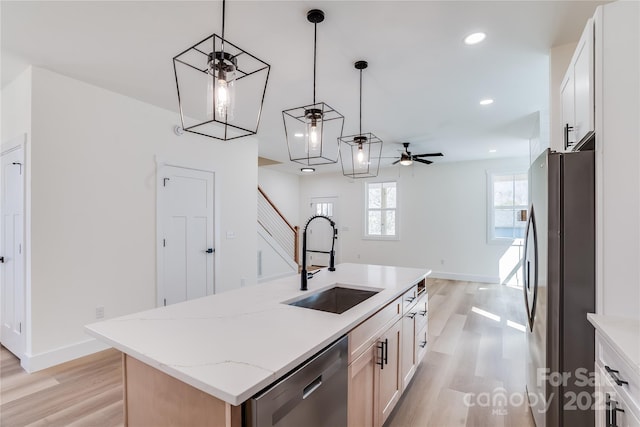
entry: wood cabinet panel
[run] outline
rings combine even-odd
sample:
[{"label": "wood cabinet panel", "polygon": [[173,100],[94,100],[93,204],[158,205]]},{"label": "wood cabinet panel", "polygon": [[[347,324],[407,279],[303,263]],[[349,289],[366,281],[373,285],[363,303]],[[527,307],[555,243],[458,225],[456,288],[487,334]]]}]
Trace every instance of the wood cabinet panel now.
[{"label": "wood cabinet panel", "polygon": [[416,359],[417,355],[416,346],[416,335],[418,331],[416,330],[417,320],[417,311],[414,306],[414,309],[404,315],[402,321],[402,335],[401,344],[402,348],[401,355],[401,365],[402,387],[403,391],[406,388],[416,371]]},{"label": "wood cabinet panel", "polygon": [[125,425],[130,427],[141,426],[152,426],[156,427],[180,425],[189,426],[218,427],[241,427],[241,407],[233,406],[164,373],[130,356],[123,355],[125,396]]},{"label": "wood cabinet panel", "polygon": [[373,344],[388,325],[400,319],[402,312],[402,298],[400,297],[383,308],[371,317],[352,330],[349,334],[349,364],[361,354],[372,344]]},{"label": "wood cabinet panel", "polygon": [[356,359],[349,366],[348,413],[348,427],[377,427],[377,387],[375,383],[375,371],[377,367],[376,363],[379,351],[376,345],[371,345]]},{"label": "wood cabinet panel", "polygon": [[376,370],[379,386],[379,406],[378,411],[379,425],[383,425],[400,398],[402,390],[402,382],[400,365],[402,325],[402,322],[398,321],[385,332],[379,339],[380,343],[384,343],[386,356],[383,362],[384,366]]}]

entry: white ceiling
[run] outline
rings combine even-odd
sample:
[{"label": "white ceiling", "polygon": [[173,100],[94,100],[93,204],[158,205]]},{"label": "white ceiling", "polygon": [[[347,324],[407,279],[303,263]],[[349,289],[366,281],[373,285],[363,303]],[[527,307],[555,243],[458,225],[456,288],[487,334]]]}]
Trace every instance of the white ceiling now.
[{"label": "white ceiling", "polygon": [[[396,156],[403,140],[411,142],[412,152],[441,151],[446,155],[437,162],[522,155],[528,154],[528,139],[534,131],[536,113],[548,109],[548,48],[576,41],[599,1],[244,1],[234,0],[227,3],[226,38],[272,65],[258,138],[260,156],[286,162],[274,168],[296,172],[301,165],[289,163],[282,121],[281,110],[311,103],[313,27],[306,19],[306,12],[314,7],[324,9],[327,18],[318,27],[318,100],[326,102],[346,116],[344,135],[358,132],[358,75],[352,64],[362,58],[370,63],[364,74],[363,131],[376,133],[384,142],[383,155]],[[174,55],[221,28],[221,2],[156,1],[124,2],[71,1],[65,2],[1,1],[2,87],[28,64],[37,65],[177,112],[177,101],[172,62]],[[479,45],[465,46],[462,41],[465,35],[477,31],[487,32],[487,39]],[[477,103],[486,96],[495,99],[494,105],[483,107]],[[322,172],[336,166],[320,166]],[[394,159],[386,159],[382,165],[389,165]]]}]

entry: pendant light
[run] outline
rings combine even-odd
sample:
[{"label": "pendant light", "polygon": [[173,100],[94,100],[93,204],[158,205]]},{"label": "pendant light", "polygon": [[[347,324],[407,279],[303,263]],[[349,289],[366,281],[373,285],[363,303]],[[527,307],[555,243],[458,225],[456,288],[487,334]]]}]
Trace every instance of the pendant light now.
[{"label": "pendant light", "polygon": [[360,110],[359,121],[359,133],[355,135],[347,136],[340,138],[340,157],[342,165],[343,175],[352,178],[366,178],[375,177],[378,175],[382,146],[382,141],[372,133],[362,133],[362,71],[368,67],[367,61],[360,60],[354,64],[355,68],[360,71],[360,85],[359,106]]},{"label": "pendant light", "polygon": [[325,16],[323,11],[316,9],[307,12],[307,20],[314,24],[313,103],[309,105],[283,110],[283,118],[287,143],[291,161],[297,162],[309,166],[337,163],[339,154],[339,139],[342,135],[344,120],[343,115],[325,103],[316,101],[317,48],[317,24],[323,21]]},{"label": "pendant light", "polygon": [[221,36],[214,34],[195,44],[173,58],[174,69],[182,129],[186,131],[221,140],[230,140],[257,134],[270,70],[270,65],[225,39],[225,24],[226,0],[222,0],[222,29]]}]

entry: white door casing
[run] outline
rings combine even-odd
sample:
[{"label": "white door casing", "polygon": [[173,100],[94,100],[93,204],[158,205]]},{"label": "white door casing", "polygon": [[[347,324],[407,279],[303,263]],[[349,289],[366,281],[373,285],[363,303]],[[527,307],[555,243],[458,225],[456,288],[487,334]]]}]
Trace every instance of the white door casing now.
[{"label": "white door casing", "polygon": [[1,157],[1,178],[2,192],[0,204],[0,262],[0,318],[1,322],[0,331],[0,340],[4,346],[19,358],[23,356],[25,348],[25,334],[26,330],[25,319],[25,259],[24,234],[25,230],[24,211],[24,179],[25,173],[24,144],[17,147],[3,152]]},{"label": "white door casing", "polygon": [[161,165],[158,170],[158,237],[158,305],[167,305],[212,294],[215,292],[214,277],[215,238],[214,233],[214,172],[165,165]]},{"label": "white door casing", "polygon": [[[331,251],[333,232],[331,225],[327,221],[320,219],[316,219],[310,224],[307,233],[307,265],[329,266],[330,258],[328,254],[308,251]],[[312,197],[310,204],[310,216],[319,215],[325,215],[332,219],[336,224],[337,230],[339,226],[338,218],[338,197]],[[338,246],[340,239],[335,241],[336,265],[338,262]]]}]

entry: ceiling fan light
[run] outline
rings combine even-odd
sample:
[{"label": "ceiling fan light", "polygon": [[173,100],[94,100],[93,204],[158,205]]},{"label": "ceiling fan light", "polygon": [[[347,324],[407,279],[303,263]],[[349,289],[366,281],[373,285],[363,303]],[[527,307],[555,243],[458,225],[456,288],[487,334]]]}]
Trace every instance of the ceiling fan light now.
[{"label": "ceiling fan light", "polygon": [[414,162],[409,158],[405,158],[401,160],[400,159],[400,164],[404,166],[408,166],[412,164]]}]

